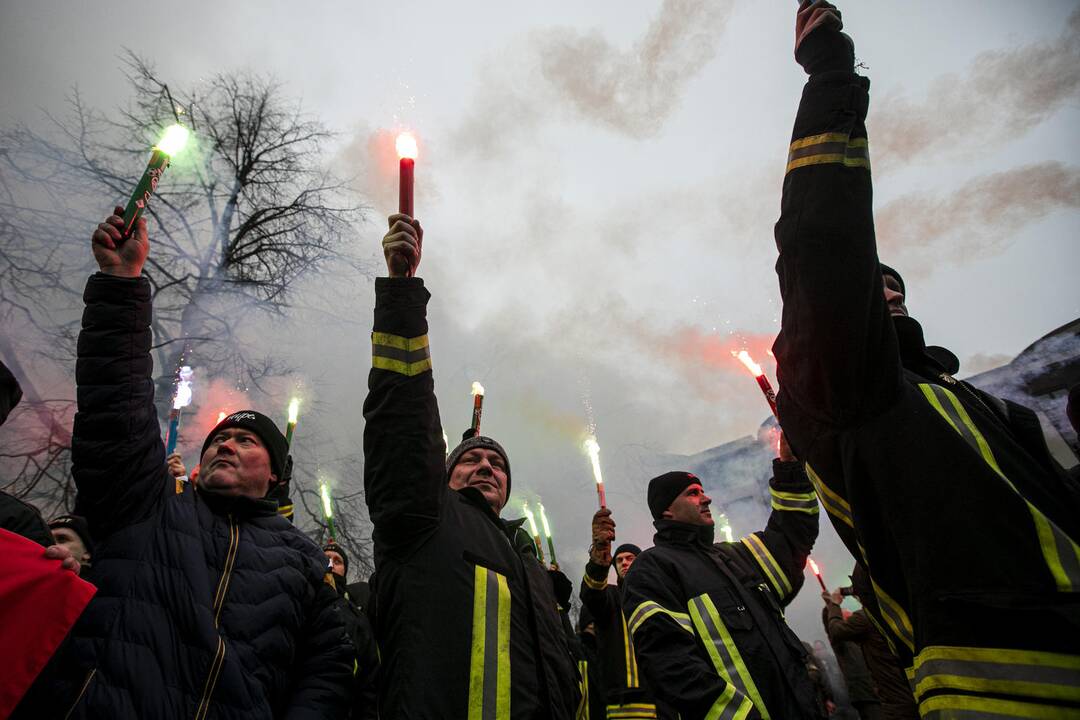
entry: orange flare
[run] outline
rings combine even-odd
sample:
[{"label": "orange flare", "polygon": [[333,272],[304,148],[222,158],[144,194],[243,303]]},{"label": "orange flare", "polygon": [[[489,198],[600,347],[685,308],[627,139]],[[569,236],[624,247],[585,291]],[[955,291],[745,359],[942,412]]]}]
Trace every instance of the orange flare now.
[{"label": "orange flare", "polygon": [[755,377],[762,377],[764,373],[760,365],[754,362],[750,355],[745,349],[736,353],[733,350],[732,355],[738,359]]}]

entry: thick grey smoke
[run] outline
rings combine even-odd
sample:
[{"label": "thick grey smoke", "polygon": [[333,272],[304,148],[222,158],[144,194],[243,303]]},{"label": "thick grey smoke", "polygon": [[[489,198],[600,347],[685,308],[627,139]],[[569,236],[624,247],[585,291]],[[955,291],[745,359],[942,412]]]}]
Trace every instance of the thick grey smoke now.
[{"label": "thick grey smoke", "polygon": [[614,47],[597,30],[585,35],[563,27],[536,34],[535,48],[539,55],[543,76],[562,99],[566,100],[584,117],[632,137],[641,138],[655,134],[678,106],[678,100],[687,83],[715,54],[734,3],[730,0],[711,2],[699,0],[666,0],[643,37],[627,52]]},{"label": "thick grey smoke", "polygon": [[981,148],[996,141],[1016,139],[1080,96],[1080,9],[1076,9],[1070,16],[1060,36],[1051,42],[1038,42],[1008,50],[987,51],[977,56],[963,75],[950,74],[939,77],[921,100],[914,100],[900,90],[874,100],[870,123],[875,169],[879,171],[925,158],[933,153],[946,153]]},{"label": "thick grey smoke", "polygon": [[880,255],[894,260],[907,273],[926,273],[944,263],[956,264],[999,254],[1010,246],[1021,229],[1054,211],[1080,207],[1080,170],[1054,161],[1021,167],[973,179],[953,192],[942,196],[929,192],[911,193],[896,199],[877,211],[875,216]]},{"label": "thick grey smoke", "polygon": [[524,44],[498,54],[480,74],[477,99],[452,140],[456,151],[483,157],[499,156],[504,160],[516,142],[536,133],[549,119],[569,114],[632,138],[654,136],[679,105],[685,87],[715,55],[736,0],[666,0],[642,37],[627,51],[614,46],[598,29],[584,33],[571,28],[553,28],[534,32]]}]

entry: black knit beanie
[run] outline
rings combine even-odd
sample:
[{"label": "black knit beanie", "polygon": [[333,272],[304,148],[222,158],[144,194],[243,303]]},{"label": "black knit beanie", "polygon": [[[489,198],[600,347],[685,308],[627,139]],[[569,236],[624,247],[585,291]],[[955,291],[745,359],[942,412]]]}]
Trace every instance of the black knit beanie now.
[{"label": "black knit beanie", "polygon": [[612,559],[616,558],[621,554],[627,552],[633,553],[636,556],[641,554],[642,550],[634,544],[630,543],[624,543],[617,547],[612,554]]},{"label": "black knit beanie", "polygon": [[86,550],[92,557],[94,553],[94,546],[90,535],[88,521],[83,516],[69,515],[62,515],[51,520],[48,524],[50,530],[58,528],[66,528],[71,530],[80,537]]},{"label": "black knit beanie", "polygon": [[349,558],[344,548],[335,542],[331,541],[326,544],[323,548],[324,553],[329,551],[334,552],[340,555],[342,559],[344,568],[343,577],[347,578],[348,574]]},{"label": "black knit beanie", "polygon": [[253,410],[242,410],[229,415],[216,425],[206,437],[200,453],[200,460],[210,445],[213,438],[219,431],[229,428],[237,427],[246,429],[252,432],[261,439],[269,455],[272,472],[280,482],[285,476],[286,459],[288,455],[288,445],[284,436],[273,421],[267,416]]},{"label": "black knit beanie", "polygon": [[449,476],[454,467],[465,453],[472,449],[481,448],[493,450],[501,456],[505,464],[507,481],[506,488],[508,500],[511,489],[511,473],[510,464],[507,453],[499,443],[490,437],[482,436],[472,436],[465,439],[447,456],[446,463],[447,476]]},{"label": "black knit beanie", "polygon": [[688,472],[674,471],[656,477],[650,480],[647,492],[647,503],[654,520],[662,519],[663,512],[667,510],[675,499],[688,487],[692,484],[701,482],[696,476]]},{"label": "black knit beanie", "polygon": [[906,296],[906,289],[904,281],[900,274],[893,268],[882,263],[879,263],[880,271],[883,276],[887,275],[892,277],[899,283],[901,293]]}]

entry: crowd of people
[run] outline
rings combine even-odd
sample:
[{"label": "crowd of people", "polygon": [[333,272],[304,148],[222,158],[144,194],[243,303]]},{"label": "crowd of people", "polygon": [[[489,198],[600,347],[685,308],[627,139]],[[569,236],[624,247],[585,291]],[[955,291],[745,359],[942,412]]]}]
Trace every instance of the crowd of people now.
[{"label": "crowd of people", "polygon": [[[657,528],[651,548],[618,543],[612,509],[595,513],[576,626],[570,618],[574,582],[541,560],[523,521],[503,517],[512,488],[510,454],[496,439],[470,432],[448,453],[435,395],[424,280],[419,277],[424,230],[413,216],[392,214],[382,245],[388,273],[376,279],[371,369],[364,408],[364,491],[373,528],[374,576],[349,585],[349,555],[337,542],[319,546],[291,523],[289,446],[275,422],[257,410],[234,411],[209,431],[190,476],[178,456],[166,456],[155,406],[152,360],[152,288],[140,271],[153,251],[144,219],[125,238],[120,207],[95,229],[91,246],[100,271],[87,280],[75,375],[79,396],[71,449],[77,494],[72,512],[45,524],[33,508],[8,495],[0,497],[5,572],[0,582],[0,634],[11,669],[0,682],[0,718],[328,718],[813,720],[839,713],[822,660],[787,626],[785,608],[800,591],[823,507],[854,560],[851,588],[824,593],[823,626],[846,682],[846,702],[860,718],[1080,718],[1080,479],[1049,452],[1036,414],[955,379],[959,363],[946,349],[925,344],[920,324],[906,313],[904,279],[876,255],[866,126],[869,80],[856,73],[853,45],[833,4],[804,1],[797,11],[795,57],[807,75],[790,145],[776,238],[783,319],[774,348],[781,385],[777,406],[782,432],[769,486],[771,510],[766,526],[733,542],[715,542],[711,500],[698,476],[675,469],[652,479],[643,498]],[[0,422],[19,399],[18,382],[3,367]],[[862,607],[852,614],[840,607],[847,594]]]}]

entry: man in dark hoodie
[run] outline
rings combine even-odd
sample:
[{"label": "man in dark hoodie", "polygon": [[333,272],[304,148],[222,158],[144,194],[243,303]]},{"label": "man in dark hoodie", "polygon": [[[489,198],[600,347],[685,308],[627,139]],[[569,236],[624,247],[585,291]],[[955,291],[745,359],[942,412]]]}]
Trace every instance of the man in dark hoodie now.
[{"label": "man in dark hoodie", "polygon": [[819,717],[814,690],[807,672],[803,644],[787,625],[782,612],[803,583],[803,569],[818,532],[818,502],[800,465],[781,438],[781,457],[774,461],[770,490],[772,509],[766,528],[733,542],[714,543],[711,502],[697,477],[687,472],[670,472],[650,480],[647,501],[657,530],[653,547],[638,555],[627,576],[623,602],[638,661],[657,699],[673,707],[683,720],[783,718],[787,720],[815,720]]},{"label": "man in dark hoodie", "polygon": [[780,420],[846,547],[867,570],[880,613],[874,618],[909,673],[921,713],[1048,716],[1080,705],[1080,491],[1050,455],[1035,414],[1010,402],[1003,402],[953,377],[959,365],[951,354],[925,345],[921,326],[906,313],[904,280],[878,260],[874,230],[871,171],[865,120],[869,105],[869,81],[855,73],[853,41],[842,32],[841,12],[827,2],[803,3],[797,14],[795,56],[808,75],[792,134],[780,216],[775,229],[783,318],[774,350],[778,363]]},{"label": "man in dark hoodie", "polygon": [[[592,542],[579,593],[583,608],[587,608],[595,624],[598,649],[604,674],[604,685],[607,697],[606,713],[608,717],[643,719],[663,718],[670,716],[658,709],[656,700],[639,668],[623,605],[624,583],[626,574],[642,549],[628,542],[618,546],[613,553],[611,545],[615,538],[615,524],[609,508],[601,508],[594,516],[592,523]],[[613,560],[616,569],[617,585],[609,585],[607,580]]]},{"label": "man in dark hoodie", "polygon": [[49,700],[56,704],[37,713],[37,717],[182,718],[344,718],[351,670],[351,650],[336,594],[324,581],[327,561],[318,547],[276,513],[277,504],[264,498],[282,476],[287,453],[284,437],[268,417],[249,409],[227,416],[208,434],[201,453],[199,485],[176,483],[168,472],[153,396],[150,283],[140,274],[149,250],[145,221],[140,219],[132,236],[124,240],[120,207],[93,233],[93,252],[100,269],[87,283],[76,370],[78,405],[73,434],[73,472],[78,492],[75,511],[86,518],[97,545],[91,579],[99,591],[72,631]]},{"label": "man in dark hoodie", "polygon": [[445,718],[453,720],[571,718],[577,703],[577,681],[547,570],[538,561],[532,540],[519,521],[501,519],[512,486],[508,453],[492,437],[468,437],[447,456],[431,370],[426,311],[429,294],[415,272],[420,261],[423,234],[419,222],[406,215],[392,215],[383,245],[389,276],[376,278],[372,362],[364,408],[365,495],[374,527],[376,632],[382,660],[380,715],[389,718]]}]

